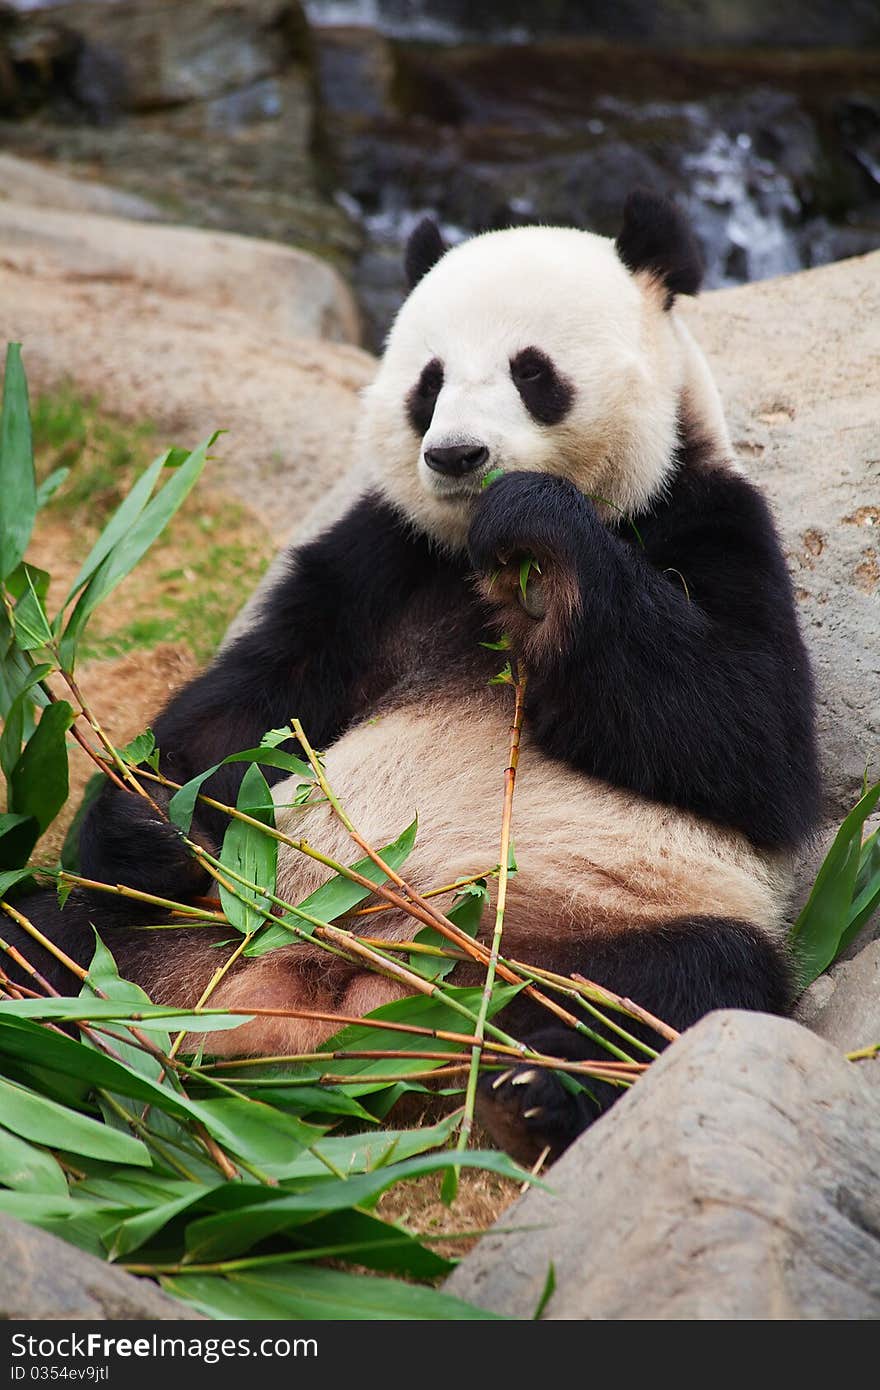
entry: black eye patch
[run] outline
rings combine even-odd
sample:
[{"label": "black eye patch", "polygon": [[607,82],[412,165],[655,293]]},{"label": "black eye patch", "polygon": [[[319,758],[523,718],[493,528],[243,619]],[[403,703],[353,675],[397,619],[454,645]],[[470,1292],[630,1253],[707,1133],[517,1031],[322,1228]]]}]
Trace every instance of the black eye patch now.
[{"label": "black eye patch", "polygon": [[524,404],[534,419],[543,424],[551,425],[560,423],[570,411],[574,398],[574,389],[571,382],[559,373],[551,359],[537,347],[527,347],[515,355],[510,361],[510,374]]},{"label": "black eye patch", "polygon": [[443,363],[438,359],[434,358],[425,365],[417,381],[406,398],[406,405],[408,418],[415,432],[421,437],[425,434],[431,423],[437,399],[444,383],[444,372]]}]

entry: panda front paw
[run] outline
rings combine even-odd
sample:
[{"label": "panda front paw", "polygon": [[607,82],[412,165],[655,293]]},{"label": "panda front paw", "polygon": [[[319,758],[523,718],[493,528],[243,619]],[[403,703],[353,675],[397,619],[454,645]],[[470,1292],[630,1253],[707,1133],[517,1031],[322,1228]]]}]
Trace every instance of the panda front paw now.
[{"label": "panda front paw", "polygon": [[543,1154],[551,1163],[584,1131],[603,1108],[601,1100],[593,1098],[585,1092],[570,1092],[549,1068],[531,1066],[526,1062],[501,1073],[488,1074],[481,1078],[477,1092],[476,1117],[496,1144],[525,1166],[532,1167]]},{"label": "panda front paw", "polygon": [[525,656],[534,660],[565,648],[572,625],[582,609],[582,555],[588,547],[588,530],[600,525],[589,501],[568,481],[543,473],[516,472],[507,474],[492,485],[481,498],[470,531],[468,545],[472,564],[482,578],[482,594],[499,612],[499,622],[521,645]]}]

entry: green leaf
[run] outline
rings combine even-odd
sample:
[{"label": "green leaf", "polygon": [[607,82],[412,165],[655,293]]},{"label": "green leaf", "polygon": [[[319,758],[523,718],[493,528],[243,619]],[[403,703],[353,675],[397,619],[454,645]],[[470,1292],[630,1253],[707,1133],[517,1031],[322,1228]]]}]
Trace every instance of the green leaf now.
[{"label": "green leaf", "polygon": [[16,641],[21,650],[29,651],[44,648],[53,641],[53,634],[43,604],[35,586],[29,567],[25,567],[27,590],[16,606],[14,613],[14,625]]},{"label": "green leaf", "polygon": [[21,355],[20,344],[10,343],[7,348],[0,429],[0,496],[2,503],[0,510],[0,580],[4,580],[16,569],[24,554],[31,536],[37,507],[37,500],[27,386]]},{"label": "green leaf", "polygon": [[453,1164],[489,1170],[521,1182],[530,1176],[503,1153],[446,1152],[423,1155],[371,1172],[342,1179],[316,1183],[309,1190],[279,1197],[233,1211],[225,1211],[193,1221],[187,1228],[186,1242],[189,1259],[200,1262],[231,1257],[261,1241],[293,1229],[319,1215],[373,1204],[389,1186],[405,1178],[441,1171]]},{"label": "green leaf", "polygon": [[[407,1130],[385,1130],[352,1135],[331,1135],[322,1137],[296,1157],[286,1177],[290,1180],[326,1178],[329,1165],[349,1176],[379,1169],[391,1161],[403,1161],[444,1145],[457,1128],[461,1112],[457,1110],[432,1126],[422,1126]],[[321,1160],[321,1155],[329,1161],[325,1164]]]},{"label": "green leaf", "polygon": [[556,1277],[554,1264],[551,1260],[548,1267],[548,1271],[543,1290],[535,1309],[533,1316],[533,1320],[540,1320],[550,1299],[555,1291],[556,1287]]},{"label": "green leaf", "polygon": [[438,1290],[391,1280],[296,1263],[290,1265],[240,1271],[226,1277],[194,1274],[167,1276],[160,1281],[166,1292],[189,1303],[214,1319],[297,1320],[496,1320],[500,1316],[475,1307]]},{"label": "green leaf", "polygon": [[180,828],[185,834],[189,833],[196,802],[203,783],[221,767],[228,764],[241,762],[278,767],[293,775],[311,777],[311,770],[308,765],[294,755],[282,751],[276,747],[262,746],[249,749],[230,755],[191,779],[178,790],[169,802],[168,813],[170,820]]},{"label": "green leaf", "polygon": [[67,1196],[67,1182],[60,1166],[50,1154],[36,1147],[0,1126],[0,1184],[19,1191],[60,1196]]},{"label": "green leaf", "polygon": [[0,1109],[5,1127],[23,1138],[71,1152],[109,1161],[151,1166],[151,1158],[145,1146],[138,1140],[0,1077]]},{"label": "green leaf", "polygon": [[481,642],[480,646],[490,650],[495,650],[502,651],[511,649],[512,644],[512,640],[509,634],[504,633],[498,641],[492,642]]},{"label": "green leaf", "polygon": [[847,927],[840,940],[839,952],[847,949],[880,906],[880,829],[873,832],[862,844],[859,865]]},{"label": "green leaf", "polygon": [[[32,869],[25,867],[12,868],[14,869],[0,871],[0,900],[4,899],[10,889],[20,883],[32,877]],[[4,1002],[4,1008],[8,1007]]]},{"label": "green leaf", "polygon": [[835,959],[850,921],[855,887],[861,860],[861,840],[864,823],[880,801],[880,781],[865,793],[843,822],[820,868],[808,899],[791,930],[790,937],[798,962],[801,987],[806,987]]},{"label": "green leaf", "polygon": [[238,1156],[256,1165],[271,1178],[280,1179],[286,1177],[294,1170],[298,1155],[322,1136],[323,1130],[258,1101],[225,1097],[220,1099],[203,1101],[198,1104],[198,1114],[214,1137]]},{"label": "green leaf", "polygon": [[37,511],[41,510],[51,499],[63,484],[70,473],[70,468],[65,465],[52,471],[38,487],[36,497],[36,507]]},{"label": "green leaf", "polygon": [[[275,890],[277,867],[278,840],[244,821],[233,819],[226,830],[220,856],[221,864],[270,892]],[[221,883],[218,887],[223,908],[229,923],[244,934],[254,933],[271,913],[272,905],[269,899],[235,882],[237,893],[232,893]],[[241,783],[237,800],[237,808],[268,826],[274,827],[271,793],[265,778],[256,763],[247,768]]]},{"label": "green leaf", "polygon": [[151,1203],[149,1208],[123,1220],[116,1229],[108,1248],[108,1258],[115,1260],[121,1258],[138,1249],[179,1215],[203,1200],[212,1189],[204,1185],[191,1183],[183,1194],[173,1199],[157,1203]]},{"label": "green leaf", "polygon": [[0,767],[8,781],[20,756],[22,743],[24,736],[26,707],[32,703],[35,698],[29,693],[52,669],[47,663],[30,668],[26,676],[16,672],[14,683],[9,685],[8,692],[12,698],[7,706],[3,730],[0,734]]},{"label": "green leaf", "polygon": [[[486,881],[481,879],[461,890],[448,914],[450,920],[473,939],[476,935],[488,897]],[[426,978],[434,980],[446,979],[457,963],[454,959],[434,958],[413,952],[409,958],[410,967]],[[420,943],[440,947],[449,947],[449,941],[433,928],[425,928],[416,935],[415,940]]]},{"label": "green leaf", "polygon": [[136,767],[149,760],[156,747],[155,735],[151,729],[148,729],[138,735],[129,743],[118,750],[122,758],[129,766]]},{"label": "green leaf", "polygon": [[34,816],[42,833],[47,829],[67,799],[69,787],[66,734],[74,719],[73,709],[66,701],[59,701],[47,707],[12,771],[9,783],[9,809],[17,814]]},{"label": "green leaf", "polygon": [[484,490],[488,488],[499,479],[504,476],[504,469],[500,468],[495,468],[485,474],[481,481],[481,489]]},{"label": "green leaf", "polygon": [[[5,1018],[23,1018],[42,1021],[66,1021],[77,1020],[101,1022],[106,1021],[133,1023],[140,1029],[152,1031],[169,1029],[208,1032],[237,1027],[248,1020],[248,1016],[229,1015],[219,1011],[206,1010],[198,1013],[166,1006],[146,1005],[134,1009],[123,1001],[103,1000],[87,1000],[59,997],[3,1001],[0,1013],[0,1027]],[[13,875],[0,874],[0,893],[4,892],[3,881]],[[25,875],[30,871],[18,870],[18,878]]]},{"label": "green leaf", "polygon": [[39,827],[35,819],[31,816],[8,813],[0,816],[0,869],[17,869],[26,864],[39,836]]},{"label": "green leaf", "polygon": [[[216,436],[212,436],[191,453],[154,497],[143,506],[133,523],[112,544],[85,584],[65,630],[60,646],[62,664],[69,666],[73,664],[76,645],[92,612],[137,564],[187,497],[203,469],[208,449]],[[106,545],[106,531],[97,543],[96,549]],[[121,507],[107,529],[118,523]],[[125,501],[130,501],[136,489]]]},{"label": "green leaf", "polygon": [[511,685],[515,684],[510,662],[508,662],[495,676],[491,677],[488,683],[491,685]]},{"label": "green leaf", "polygon": [[141,515],[151,496],[168,458],[167,452],[154,460],[135,483],[105,526],[74,580],[65,600],[64,608],[94,573],[113,548],[124,537]]},{"label": "green leaf", "polygon": [[[325,923],[332,923],[340,916],[357,906],[370,895],[371,891],[338,873],[298,905],[301,910]],[[312,929],[307,921],[292,915],[268,924],[245,950],[245,956],[260,956],[280,946],[289,946],[296,937],[280,923],[288,920],[301,931],[309,934]],[[415,842],[418,825],[417,817],[392,843],[380,849],[379,855],[393,871],[399,870],[409,855]],[[349,866],[376,885],[385,883],[388,879],[371,859],[365,858]]]}]

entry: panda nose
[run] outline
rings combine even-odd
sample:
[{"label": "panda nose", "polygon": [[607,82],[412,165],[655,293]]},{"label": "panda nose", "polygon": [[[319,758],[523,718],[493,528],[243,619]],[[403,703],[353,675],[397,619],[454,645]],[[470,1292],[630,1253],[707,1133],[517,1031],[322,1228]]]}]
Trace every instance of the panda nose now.
[{"label": "panda nose", "polygon": [[471,443],[444,447],[427,448],[424,453],[425,463],[433,470],[449,476],[460,477],[477,470],[489,460],[489,450],[486,446]]}]

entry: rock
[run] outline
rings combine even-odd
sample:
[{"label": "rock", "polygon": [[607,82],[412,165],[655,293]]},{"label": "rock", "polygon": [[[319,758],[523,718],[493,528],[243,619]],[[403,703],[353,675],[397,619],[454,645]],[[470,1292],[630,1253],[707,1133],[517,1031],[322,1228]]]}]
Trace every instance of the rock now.
[{"label": "rock", "polygon": [[6,337],[22,342],[32,395],[68,382],[124,420],[153,420],[165,440],[192,444],[219,427],[228,431],[214,448],[213,476],[218,486],[261,513],[278,544],[317,506],[325,506],[328,490],[351,464],[351,428],[359,390],[372,376],[373,360],[345,339],[356,332],[353,304],[345,287],[329,266],[288,248],[247,238],[0,204],[0,284]]},{"label": "rock", "polygon": [[738,1012],[712,1014],[670,1048],[625,1097],[570,1148],[546,1176],[547,1192],[534,1188],[515,1204],[450,1277],[446,1291],[517,1319],[533,1318],[552,1263],[557,1283],[543,1316],[549,1319],[667,1320],[874,1319],[880,1316],[880,1115],[875,1094],[862,1076],[862,1064],[848,1063],[829,1045],[791,1021]]},{"label": "rock", "polygon": [[[851,958],[842,960],[808,987],[798,1002],[796,1017],[803,1024],[837,1048],[848,1052],[880,1043],[880,934],[864,946]],[[867,1079],[880,1084],[880,1059],[859,1064]],[[875,933],[880,933],[880,920],[875,919]]]},{"label": "rock", "polygon": [[0,1268],[0,1320],[144,1320],[201,1320],[201,1315],[161,1292],[153,1282],[132,1276],[39,1229],[24,1224],[6,1215],[0,1215],[0,1245],[4,1251]]},{"label": "rock", "polygon": [[[85,49],[110,55],[125,75],[125,107],[134,110],[151,110],[192,101],[204,101],[280,72],[294,62],[306,62],[308,34],[301,8],[294,0],[163,0],[129,0],[122,6],[86,0],[76,0],[40,14],[39,23],[44,29],[49,26],[77,37]],[[105,99],[104,89],[92,91],[88,88],[89,70],[74,77],[81,89],[75,93],[86,106],[100,105]]]},{"label": "rock", "polygon": [[0,200],[26,204],[32,207],[51,208],[71,212],[93,213],[145,221],[155,220],[161,216],[158,207],[150,201],[97,182],[69,177],[43,165],[0,152]]},{"label": "rock", "polygon": [[768,494],[781,531],[818,684],[819,726],[825,779],[827,824],[836,824],[857,801],[866,764],[874,778],[880,773],[880,457],[875,426],[880,409],[880,252],[775,280],[709,293],[681,310],[708,355],[723,398],[738,458],[750,478]]},{"label": "rock", "polygon": [[220,310],[231,308],[246,314],[269,333],[288,338],[314,337],[340,342],[357,343],[359,335],[357,305],[343,280],[330,266],[307,253],[260,240],[223,233],[206,234],[192,228],[141,226],[126,220],[47,210],[9,202],[0,204],[0,238],[7,264],[16,270],[28,265],[40,273],[86,283],[122,282],[139,285],[144,293],[189,298]]}]

